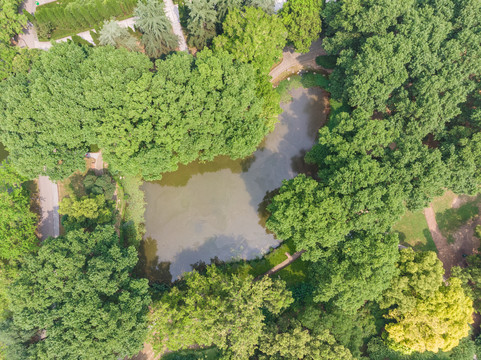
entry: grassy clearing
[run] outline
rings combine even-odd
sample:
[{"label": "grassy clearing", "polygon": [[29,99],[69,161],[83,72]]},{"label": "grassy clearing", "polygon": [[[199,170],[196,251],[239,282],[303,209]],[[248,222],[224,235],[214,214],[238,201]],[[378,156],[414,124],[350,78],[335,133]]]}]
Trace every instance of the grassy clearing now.
[{"label": "grassy clearing", "polygon": [[144,215],[146,203],[144,197],[144,193],[141,188],[142,181],[139,177],[129,176],[123,176],[119,181],[119,186],[118,193],[121,206],[121,212],[124,223],[121,230],[123,239],[130,245],[139,246],[145,231],[144,223],[145,223]]},{"label": "grassy clearing", "polygon": [[318,56],[315,61],[316,61],[316,64],[326,69],[334,69],[336,65],[337,60],[337,56],[331,55],[325,55],[323,56]]},{"label": "grassy clearing", "polygon": [[220,353],[217,348],[208,348],[210,349],[196,350],[184,350],[172,353],[167,354],[161,357],[164,360],[212,360],[219,359]]},{"label": "grassy clearing", "polygon": [[[277,248],[266,254],[263,258],[229,264],[231,268],[231,271],[241,274],[248,274],[256,277],[265,273],[272,268],[287,259],[285,253],[294,254],[296,250],[292,242],[286,241]],[[298,284],[306,280],[308,271],[307,264],[302,258],[295,261],[285,268],[276,273],[273,277],[278,277],[285,281],[288,286]]]},{"label": "grassy clearing", "polygon": [[401,245],[410,246],[419,251],[433,251],[438,252],[429,230],[426,220],[422,211],[411,212],[407,211],[400,221],[395,224],[393,228],[393,231],[398,233]]},{"label": "grassy clearing", "polygon": [[289,77],[279,82],[278,86],[276,87],[276,91],[280,94],[281,102],[290,102],[292,99],[291,95],[289,94],[291,90],[296,89],[301,87],[308,88],[315,87],[317,86],[327,90],[329,83],[329,81],[324,75],[311,72],[308,72],[301,75],[296,74]]}]

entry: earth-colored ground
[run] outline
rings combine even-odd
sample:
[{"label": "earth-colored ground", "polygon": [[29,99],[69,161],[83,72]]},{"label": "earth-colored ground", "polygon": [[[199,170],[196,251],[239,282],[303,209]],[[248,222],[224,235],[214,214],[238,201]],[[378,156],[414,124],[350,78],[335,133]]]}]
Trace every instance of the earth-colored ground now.
[{"label": "earth-colored ground", "polygon": [[[429,208],[424,209],[424,213],[430,232],[438,250],[438,257],[443,263],[446,273],[446,277],[450,276],[450,271],[453,266],[459,266],[463,267],[467,265],[466,263],[465,256],[472,254],[477,251],[480,245],[480,240],[474,235],[476,226],[481,225],[481,217],[476,215],[458,228],[449,236],[452,238],[451,244],[441,231],[438,224],[434,207],[430,206]],[[462,196],[455,196],[451,203],[451,208],[456,209],[463,205],[473,201],[473,197]],[[481,202],[477,201],[477,205],[481,214]]]}]

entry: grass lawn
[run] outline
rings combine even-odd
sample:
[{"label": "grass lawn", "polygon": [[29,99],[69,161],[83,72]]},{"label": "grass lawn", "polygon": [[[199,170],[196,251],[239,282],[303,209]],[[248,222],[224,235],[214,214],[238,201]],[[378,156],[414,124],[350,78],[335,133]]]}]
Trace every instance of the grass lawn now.
[{"label": "grass lawn", "polygon": [[437,223],[442,234],[447,238],[448,242],[454,242],[453,233],[471,219],[478,214],[479,210],[478,205],[480,198],[478,197],[471,197],[463,204],[458,208],[453,208],[452,204],[457,195],[448,190],[444,195],[436,199],[432,202],[432,206],[435,212]]},{"label": "grass lawn", "polygon": [[302,87],[309,88],[317,86],[323,89],[328,90],[329,81],[324,75],[311,72],[308,72],[301,75],[294,74],[287,78],[279,82],[278,86],[276,87],[276,91],[280,94],[281,102],[290,102],[292,98],[289,92],[294,89]]},{"label": "grass lawn", "polygon": [[411,212],[407,211],[405,215],[401,219],[393,228],[393,231],[398,233],[401,245],[410,246],[419,251],[433,251],[438,252],[430,233],[426,220],[422,211]]}]

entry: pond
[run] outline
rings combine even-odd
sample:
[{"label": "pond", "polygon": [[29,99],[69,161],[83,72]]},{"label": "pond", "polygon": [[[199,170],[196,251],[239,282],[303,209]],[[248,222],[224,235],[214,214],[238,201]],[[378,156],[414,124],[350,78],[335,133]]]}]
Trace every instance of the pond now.
[{"label": "pond", "polygon": [[311,171],[303,162],[304,155],[315,143],[319,128],[326,122],[328,103],[327,93],[319,88],[292,90],[293,101],[282,105],[284,112],[280,115],[274,131],[266,137],[259,149],[249,158],[236,161],[222,156],[209,163],[195,163],[180,167],[177,171],[163,175],[161,182],[144,182],[143,187],[147,204],[145,214],[146,231],[140,252],[143,271],[151,280],[166,281],[175,280],[184,272],[193,270],[191,265],[201,261],[208,263],[215,257],[223,261],[234,259],[251,259],[268,252],[270,248],[278,246],[280,242],[264,228],[266,217],[264,199],[281,186],[282,180],[292,178],[301,172]]}]

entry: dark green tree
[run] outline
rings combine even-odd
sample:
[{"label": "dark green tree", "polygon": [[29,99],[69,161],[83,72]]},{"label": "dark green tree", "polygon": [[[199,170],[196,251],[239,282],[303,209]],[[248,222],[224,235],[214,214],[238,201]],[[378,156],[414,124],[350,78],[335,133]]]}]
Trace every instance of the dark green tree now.
[{"label": "dark green tree", "polygon": [[46,239],[36,256],[27,256],[20,269],[18,277],[10,289],[10,310],[13,316],[13,322],[8,323],[10,330],[19,334],[26,332],[35,337],[24,343],[30,358],[69,359],[116,359],[134,355],[141,349],[147,332],[146,317],[150,301],[147,280],[132,278],[131,273],[137,262],[137,252],[133,247],[124,248],[119,245],[119,240],[113,227],[102,227],[91,233],[80,230],[68,232],[64,237]]},{"label": "dark green tree", "polygon": [[396,264],[399,257],[398,245],[399,241],[396,234],[350,233],[343,242],[339,243],[337,249],[328,257],[312,264],[310,274],[312,281],[316,287],[314,300],[320,302],[329,302],[347,314],[353,314],[368,301],[378,300],[389,285],[392,278],[397,275],[398,271]]},{"label": "dark green tree", "polygon": [[216,27],[218,16],[216,5],[218,0],[196,0],[198,1],[187,2],[186,5],[188,10],[187,25],[189,45],[201,49],[209,44],[216,34]]}]

